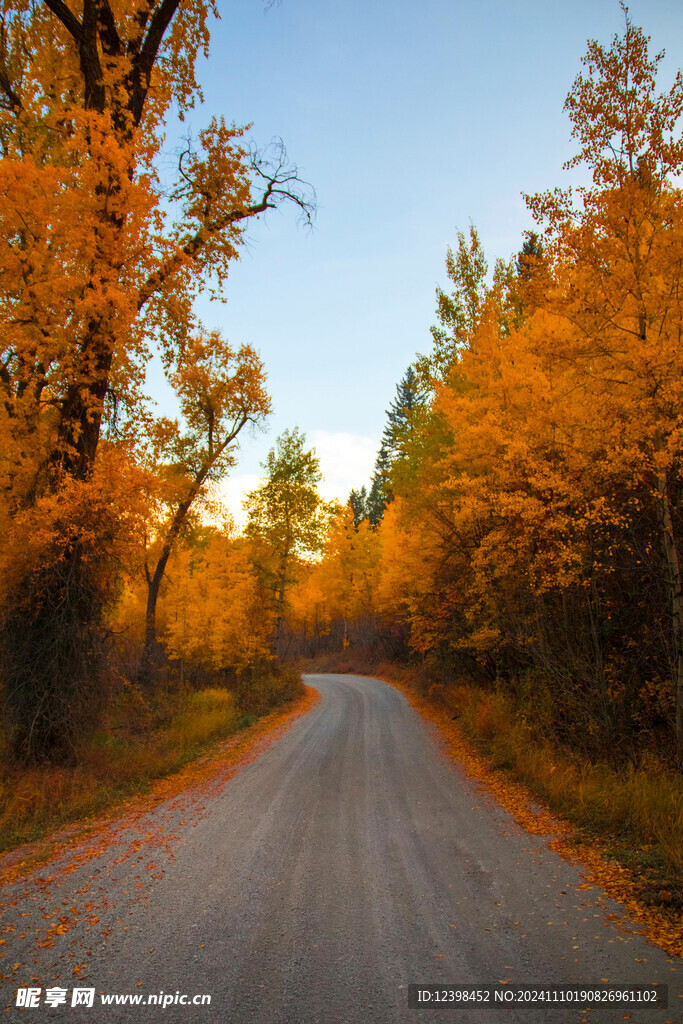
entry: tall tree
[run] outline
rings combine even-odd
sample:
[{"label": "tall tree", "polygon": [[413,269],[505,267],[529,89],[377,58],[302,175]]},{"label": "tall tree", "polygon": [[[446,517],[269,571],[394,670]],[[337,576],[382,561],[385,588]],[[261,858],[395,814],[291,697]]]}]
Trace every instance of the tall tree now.
[{"label": "tall tree", "polygon": [[356,528],[367,518],[368,512],[367,503],[368,499],[366,487],[364,485],[358,490],[352,489],[349,496],[348,503],[352,512],[354,525]]},{"label": "tall tree", "polygon": [[[109,543],[118,528],[103,499],[97,459],[104,420],[140,427],[137,411],[150,339],[157,338],[169,367],[193,328],[192,301],[200,288],[219,295],[248,220],[289,199],[306,215],[312,207],[283,151],[252,159],[243,142],[245,130],[217,117],[184,147],[171,189],[161,183],[156,166],[171,105],[183,117],[201,96],[195,76],[196,56],[208,53],[210,17],[219,15],[215,0],[134,0],[130,4],[84,0],[73,9],[65,0],[2,0],[0,7],[0,262],[2,266],[0,384],[0,485],[4,492],[3,526],[14,542],[3,552],[3,574],[10,584],[0,629],[5,706],[14,751],[23,757],[65,756],[73,749],[74,707],[96,677]],[[33,565],[13,554],[26,549],[26,537],[43,538]]]},{"label": "tall tree", "polygon": [[386,449],[382,443],[376,458],[374,470],[366,503],[368,521],[373,526],[377,526],[383,517],[384,511],[392,498],[389,481],[390,460]]},{"label": "tall tree", "polygon": [[9,436],[17,442],[35,430],[46,406],[51,413],[45,465],[38,469],[55,486],[64,474],[85,480],[92,471],[108,396],[126,399],[140,376],[145,333],[167,328],[161,337],[167,359],[192,320],[190,305],[197,288],[224,283],[230,261],[236,257],[244,223],[289,197],[304,211],[309,207],[297,187],[295,172],[279,163],[269,170],[265,160],[251,162],[241,140],[245,131],[215,118],[182,152],[171,197],[178,219],[173,223],[161,204],[164,195],[155,164],[164,135],[164,118],[172,101],[184,115],[200,93],[195,78],[196,52],[208,52],[208,18],[218,10],[209,0],[140,0],[120,10],[104,0],[85,0],[79,17],[64,2],[28,3],[3,4],[0,86],[5,96],[0,187],[6,196],[0,228],[5,257],[3,386]]},{"label": "tall tree", "polygon": [[156,642],[156,608],[161,584],[169,558],[194,504],[205,495],[207,485],[218,480],[235,461],[235,450],[238,436],[248,423],[257,424],[270,412],[270,400],[265,391],[265,376],[262,362],[251,347],[245,345],[234,351],[217,331],[190,338],[170,379],[180,400],[184,429],[177,422],[161,421],[157,434],[159,442],[154,448],[155,461],[163,460],[156,474],[162,471],[165,485],[162,500],[165,513],[155,532],[156,536],[146,552],[144,569],[148,590],[146,617],[144,675],[148,673]]},{"label": "tall tree", "polygon": [[[497,272],[443,378],[436,382],[433,412],[418,431],[439,441],[417,465],[417,475],[403,477],[380,533],[384,561],[377,592],[381,611],[409,617],[413,645],[424,654],[470,660],[477,670],[498,681],[534,666],[551,703],[557,734],[601,754],[618,756],[637,729],[654,734],[670,727],[679,761],[683,752],[683,614],[680,558],[683,482],[683,190],[679,187],[683,163],[683,81],[679,73],[668,93],[656,94],[658,58],[649,57],[646,37],[627,20],[625,33],[605,48],[593,42],[566,104],[580,150],[573,164],[586,163],[593,182],[576,195],[558,189],[528,200],[543,230],[542,259],[528,251],[517,270],[508,264]],[[441,438],[434,430],[440,419],[447,428]]]},{"label": "tall tree", "polygon": [[598,443],[601,461],[612,467],[626,467],[641,482],[652,505],[666,571],[674,669],[676,747],[683,763],[683,591],[678,514],[683,396],[681,342],[683,311],[683,193],[678,185],[683,168],[683,136],[679,127],[683,111],[683,78],[679,71],[670,90],[657,95],[656,80],[663,53],[650,57],[646,34],[632,24],[624,5],[625,32],[607,47],[592,41],[565,105],[579,150],[568,166],[586,165],[593,180],[576,205],[570,192],[545,193],[528,199],[532,211],[546,227],[547,249],[560,277],[561,287],[548,287],[543,275],[534,275],[530,284],[533,302],[562,320],[571,339],[565,354],[582,370],[584,387],[597,397],[606,427]]},{"label": "tall tree", "polygon": [[519,251],[515,260],[515,269],[518,276],[524,280],[528,280],[532,274],[536,265],[543,255],[543,243],[537,232],[533,231],[527,231],[521,250]]},{"label": "tall tree", "polygon": [[446,259],[446,270],[453,287],[450,293],[437,287],[437,325],[431,327],[433,349],[431,355],[418,357],[417,368],[422,384],[432,386],[438,381],[446,379],[460,351],[467,346],[470,335],[477,326],[482,303],[487,293],[488,265],[476,227],[470,225],[469,240],[462,231],[458,231],[458,243],[455,251],[448,247]]},{"label": "tall tree", "polygon": [[416,413],[425,406],[425,400],[418,376],[411,364],[396,388],[396,394],[386,413],[387,419],[382,439],[382,446],[389,461],[394,461],[405,456],[406,448],[415,420]]},{"label": "tall tree", "polygon": [[411,364],[396,388],[395,397],[386,412],[386,422],[379,451],[376,460],[370,488],[366,501],[366,515],[371,526],[377,526],[383,516],[385,508],[393,499],[393,479],[399,464],[406,460],[416,433],[416,424],[428,406],[423,379]]},{"label": "tall tree", "polygon": [[297,565],[302,557],[317,553],[321,547],[325,523],[326,508],[318,492],[318,485],[322,478],[319,461],[314,449],[306,449],[306,435],[296,428],[281,433],[262,466],[267,474],[264,483],[249,494],[244,502],[248,518],[246,533],[254,544],[257,561],[272,592],[276,611],[276,645],[280,643],[286,598],[290,585],[297,579]]}]

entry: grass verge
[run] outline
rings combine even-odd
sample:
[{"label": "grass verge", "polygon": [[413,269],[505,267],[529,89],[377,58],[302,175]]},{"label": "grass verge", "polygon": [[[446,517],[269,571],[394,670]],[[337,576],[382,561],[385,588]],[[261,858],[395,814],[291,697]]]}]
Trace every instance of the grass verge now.
[{"label": "grass verge", "polygon": [[0,853],[42,840],[63,826],[81,822],[112,808],[116,809],[133,796],[151,793],[157,782],[171,776],[182,786],[183,769],[200,760],[221,758],[227,745],[230,750],[238,746],[241,735],[256,739],[307,706],[310,699],[296,672],[285,670],[285,675],[272,695],[270,710],[263,699],[256,710],[240,715],[231,692],[218,686],[179,695],[159,695],[154,701],[145,699],[139,690],[131,689],[112,704],[106,726],[83,745],[77,764],[60,768],[52,767],[21,768],[5,766],[0,772]]}]

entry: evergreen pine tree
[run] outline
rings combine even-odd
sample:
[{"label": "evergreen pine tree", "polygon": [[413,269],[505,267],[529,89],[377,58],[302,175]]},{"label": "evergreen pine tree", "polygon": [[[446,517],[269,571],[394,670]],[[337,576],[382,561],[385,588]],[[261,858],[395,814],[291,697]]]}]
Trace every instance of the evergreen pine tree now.
[{"label": "evergreen pine tree", "polygon": [[352,489],[349,496],[348,503],[351,507],[354,521],[354,526],[357,528],[363,520],[368,517],[367,500],[367,491],[364,485],[358,490]]},{"label": "evergreen pine tree", "polygon": [[396,387],[396,396],[386,412],[387,420],[382,439],[382,448],[385,452],[387,459],[391,462],[404,456],[406,443],[412,429],[415,412],[425,404],[425,400],[420,390],[419,382],[412,364]]},{"label": "evergreen pine tree", "polygon": [[389,457],[383,444],[378,453],[369,493],[366,500],[367,517],[372,527],[377,525],[381,521],[385,509],[393,497],[388,488]]}]

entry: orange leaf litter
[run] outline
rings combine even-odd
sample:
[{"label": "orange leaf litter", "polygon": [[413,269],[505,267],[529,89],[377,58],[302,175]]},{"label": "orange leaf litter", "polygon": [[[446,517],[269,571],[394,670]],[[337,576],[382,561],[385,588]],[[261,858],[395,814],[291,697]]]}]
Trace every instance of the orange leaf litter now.
[{"label": "orange leaf litter", "polygon": [[[0,886],[26,880],[28,887],[23,898],[38,895],[44,903],[53,913],[42,912],[43,927],[25,923],[36,948],[49,948],[80,923],[93,930],[100,921],[95,911],[116,906],[106,895],[98,895],[79,906],[71,905],[73,897],[61,902],[71,910],[71,916],[53,912],[60,889],[68,876],[113,846],[123,843],[124,849],[114,863],[119,864],[137,858],[150,881],[163,877],[164,871],[149,855],[151,848],[159,848],[172,860],[174,843],[179,840],[182,827],[194,827],[207,813],[207,802],[220,794],[228,781],[245,766],[253,762],[289,729],[297,719],[311,710],[321,698],[319,692],[306,686],[304,694],[284,710],[271,712],[245,731],[230,738],[208,753],[175,773],[152,783],[150,791],[114,805],[107,811],[61,829],[48,840],[32,844],[0,856]],[[0,971],[0,980],[11,981],[26,964],[15,963],[10,974]],[[142,880],[136,884],[135,903],[145,899],[145,884]],[[168,803],[168,814],[146,817],[162,803]],[[90,894],[87,882],[75,897],[81,902]],[[39,877],[35,870],[56,863],[51,873]],[[180,810],[184,819],[168,827],[169,819]],[[14,932],[18,925],[10,924],[2,928],[3,932]],[[18,901],[15,897],[4,907],[16,907]],[[80,973],[86,965],[75,965],[73,973]],[[102,928],[101,937],[107,938],[111,930]],[[127,830],[131,830],[136,838],[124,837]]]}]

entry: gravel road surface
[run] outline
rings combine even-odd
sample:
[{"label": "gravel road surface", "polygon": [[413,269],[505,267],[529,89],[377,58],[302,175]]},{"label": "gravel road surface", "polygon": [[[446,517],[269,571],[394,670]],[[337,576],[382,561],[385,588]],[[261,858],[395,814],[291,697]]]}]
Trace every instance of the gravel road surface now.
[{"label": "gravel road surface", "polygon": [[[545,839],[527,834],[482,790],[445,759],[431,732],[396,690],[377,680],[345,675],[312,675],[304,679],[322,693],[322,700],[274,745],[225,784],[191,791],[148,813],[107,828],[96,851],[81,850],[4,891],[0,969],[16,980],[3,982],[5,1020],[136,1021],[242,1024],[381,1024],[406,1021],[513,1022],[680,1022],[683,1017],[681,961],[666,955],[623,926],[616,906],[583,885],[580,871],[549,850]],[[507,983],[594,985],[604,979],[616,984],[668,984],[670,1008],[601,1006],[584,1013],[575,1005],[409,1010],[408,984],[490,984]],[[13,1003],[16,984],[40,986],[39,1006],[21,1011]],[[159,998],[161,1005],[103,1006],[101,994]],[[71,1006],[74,988],[95,989],[94,1006]],[[210,995],[211,1005],[163,1005],[164,999]],[[46,989],[66,989],[66,1005],[46,1006]]]}]

